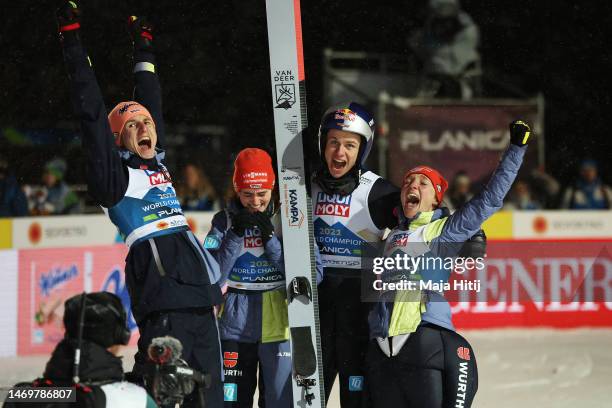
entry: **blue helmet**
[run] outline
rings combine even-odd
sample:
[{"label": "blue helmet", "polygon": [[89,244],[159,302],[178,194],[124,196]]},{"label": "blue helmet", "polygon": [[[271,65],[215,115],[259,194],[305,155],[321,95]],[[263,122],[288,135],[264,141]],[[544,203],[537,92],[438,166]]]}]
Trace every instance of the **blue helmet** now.
[{"label": "blue helmet", "polygon": [[325,149],[327,130],[334,129],[351,132],[360,135],[362,139],[359,152],[358,163],[363,165],[373,145],[375,124],[373,116],[361,105],[355,102],[348,102],[333,106],[326,111],[322,118],[318,134],[319,152],[324,161],[323,153]]}]

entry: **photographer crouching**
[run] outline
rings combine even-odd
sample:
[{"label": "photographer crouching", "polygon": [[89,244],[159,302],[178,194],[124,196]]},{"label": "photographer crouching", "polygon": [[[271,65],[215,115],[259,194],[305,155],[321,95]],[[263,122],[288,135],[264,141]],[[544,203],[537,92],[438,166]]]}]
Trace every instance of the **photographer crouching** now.
[{"label": "photographer crouching", "polygon": [[[55,348],[42,376],[34,381],[18,383],[5,401],[3,408],[21,408],[34,407],[57,408],[69,407],[88,408],[155,408],[159,406],[174,408],[176,404],[182,404],[185,396],[195,393],[200,408],[205,408],[204,391],[210,387],[211,377],[189,367],[181,357],[182,346],[179,340],[169,336],[154,338],[148,348],[148,360],[144,366],[144,377],[124,373],[119,353],[121,346],[129,344],[130,332],[127,326],[127,314],[119,298],[110,292],[97,292],[73,296],[65,302],[64,318],[65,337]],[[73,398],[32,398],[32,394],[41,394],[29,391],[51,391],[63,387]],[[137,384],[144,380],[146,389]],[[46,396],[52,393],[42,392]]]},{"label": "photographer crouching", "polygon": [[67,401],[27,402],[14,398],[6,401],[2,407],[9,408],[43,407],[50,408],[70,407],[115,408],[153,408],[158,406],[144,388],[124,380],[122,361],[118,355],[121,345],[129,344],[130,332],[127,326],[127,315],[120,300],[116,295],[106,292],[96,292],[73,296],[65,302],[64,316],[65,336],[55,348],[50,359],[47,363],[43,376],[31,382],[18,383],[14,390],[25,387],[35,389],[58,387],[72,387],[76,398],[76,403]]}]

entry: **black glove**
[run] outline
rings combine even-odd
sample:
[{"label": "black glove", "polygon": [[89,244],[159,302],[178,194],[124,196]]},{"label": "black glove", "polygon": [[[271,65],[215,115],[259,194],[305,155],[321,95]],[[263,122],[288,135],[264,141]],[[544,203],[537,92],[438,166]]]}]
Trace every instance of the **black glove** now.
[{"label": "black glove", "polygon": [[130,16],[128,20],[128,30],[132,40],[135,51],[153,52],[153,25],[148,21],[146,17],[142,17]]},{"label": "black glove", "polygon": [[231,229],[234,233],[240,237],[243,237],[246,229],[255,227],[255,221],[252,214],[248,210],[244,209],[231,215],[231,219],[232,223]]},{"label": "black glove", "polygon": [[269,216],[262,212],[259,211],[252,214],[255,222],[255,226],[260,230],[262,238],[264,245],[273,237],[274,233],[274,228],[272,224]]},{"label": "black glove", "polygon": [[526,146],[531,135],[531,131],[530,126],[525,122],[520,120],[516,120],[509,124],[510,134],[510,140],[512,144],[519,146]]},{"label": "black glove", "polygon": [[80,42],[79,32],[80,26],[80,11],[75,1],[66,1],[56,10],[56,16],[58,25],[58,29],[60,36],[60,40],[66,45]]},{"label": "black glove", "polygon": [[458,255],[459,257],[476,259],[477,258],[484,258],[486,253],[486,249],[487,241],[486,235],[482,229],[481,229],[467,241],[463,245]]}]

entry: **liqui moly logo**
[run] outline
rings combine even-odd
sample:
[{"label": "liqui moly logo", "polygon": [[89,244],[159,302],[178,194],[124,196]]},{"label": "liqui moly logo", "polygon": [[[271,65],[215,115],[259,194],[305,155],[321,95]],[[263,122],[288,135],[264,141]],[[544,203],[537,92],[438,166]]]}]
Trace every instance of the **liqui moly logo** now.
[{"label": "liqui moly logo", "polygon": [[317,193],[317,200],[315,208],[315,215],[329,215],[341,217],[349,217],[350,211],[351,195],[346,195],[342,196],[337,194],[329,195],[322,192]]},{"label": "liqui moly logo", "polygon": [[257,229],[246,229],[244,235],[244,248],[250,248],[263,247],[263,241],[261,237],[261,232]]}]

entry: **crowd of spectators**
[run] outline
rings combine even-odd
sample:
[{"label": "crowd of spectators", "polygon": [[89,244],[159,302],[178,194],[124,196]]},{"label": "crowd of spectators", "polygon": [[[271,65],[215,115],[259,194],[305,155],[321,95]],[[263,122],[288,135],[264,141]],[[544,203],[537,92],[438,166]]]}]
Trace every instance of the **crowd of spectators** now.
[{"label": "crowd of spectators", "polygon": [[[538,168],[526,176],[516,180],[503,208],[510,211],[552,209],[601,210],[612,208],[612,188],[604,183],[600,177],[598,164],[593,159],[584,159],[579,163],[575,179],[566,184],[565,188],[551,175]],[[17,177],[11,170],[6,158],[0,156],[0,218],[23,216],[81,214],[88,211],[85,205],[86,193],[77,191],[64,180],[68,167],[65,160],[61,158],[55,158],[46,163],[42,170],[40,184],[20,185]],[[202,166],[196,163],[188,163],[182,167],[181,176],[176,182],[177,194],[185,211],[216,211],[224,206],[225,197],[218,194]],[[445,203],[451,211],[455,211],[473,196],[473,182],[466,171],[459,171],[452,177]]]},{"label": "crowd of spectators", "polygon": [[55,158],[45,164],[43,171],[40,185],[27,185],[23,187],[27,198],[29,214],[34,215],[55,215],[78,214],[83,212],[83,202],[64,179],[67,171],[67,165],[65,160],[61,158]]},{"label": "crowd of spectators", "polygon": [[28,205],[26,197],[14,174],[10,170],[8,160],[5,158],[0,156],[0,217],[15,217],[28,215]]},{"label": "crowd of spectators", "polygon": [[[597,163],[591,159],[584,159],[579,164],[576,178],[563,189],[560,182],[541,168],[534,169],[529,175],[516,180],[504,204],[504,210],[512,211],[517,210],[566,209],[579,210],[600,210],[611,209],[612,199],[612,189],[602,181],[599,175]],[[471,187],[472,181],[465,171],[458,171],[450,182],[449,193],[445,201],[448,208],[452,211],[457,209],[473,196]]]},{"label": "crowd of spectators", "polygon": [[[92,211],[84,204],[87,200],[86,191],[81,191],[80,186],[71,186],[64,180],[68,170],[67,162],[62,158],[56,157],[49,161],[43,166],[39,183],[22,184],[11,169],[7,158],[0,156],[0,218],[6,218],[26,216],[82,214]],[[176,182],[177,194],[185,211],[218,211],[223,204],[209,178],[202,167],[195,163],[188,163],[182,169],[181,176]]]},{"label": "crowd of spectators", "polygon": [[598,165],[594,160],[586,159],[581,162],[577,179],[566,188],[562,196],[561,204],[561,208],[566,209],[610,209],[612,201],[612,190],[609,185],[604,184],[599,175]]}]

